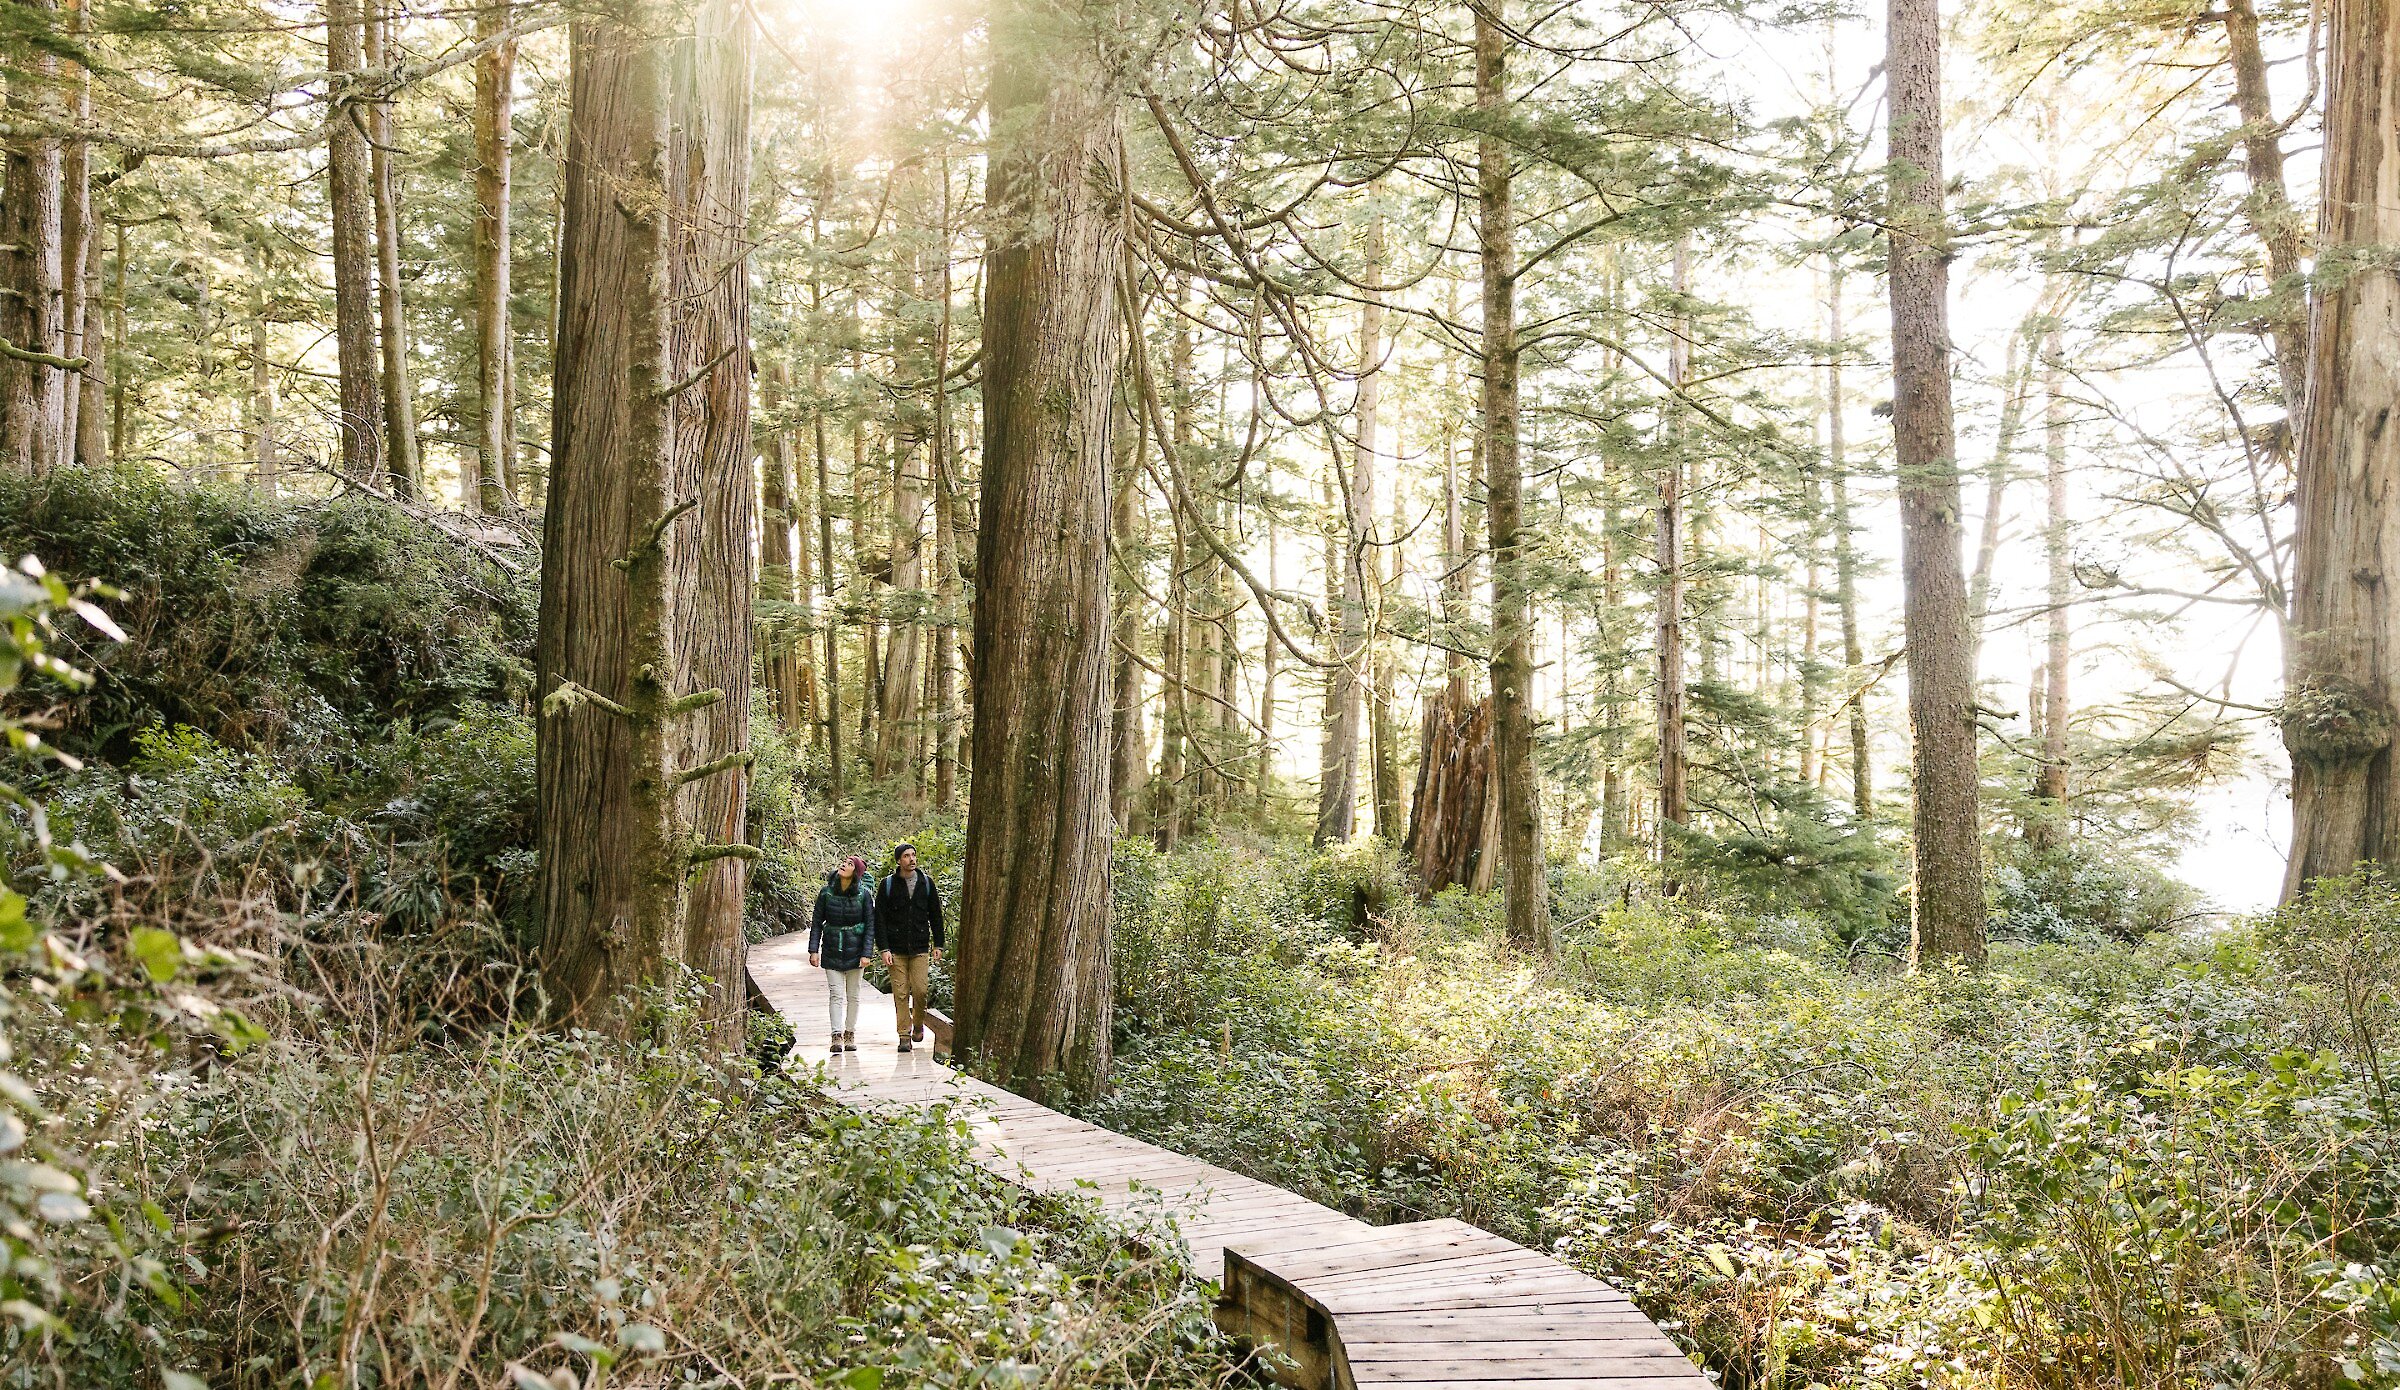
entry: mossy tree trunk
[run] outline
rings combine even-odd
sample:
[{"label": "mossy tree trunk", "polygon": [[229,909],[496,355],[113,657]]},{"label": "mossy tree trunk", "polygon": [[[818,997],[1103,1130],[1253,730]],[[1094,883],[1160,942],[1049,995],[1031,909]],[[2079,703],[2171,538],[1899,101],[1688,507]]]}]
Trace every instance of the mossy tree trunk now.
[{"label": "mossy tree trunk", "polygon": [[624,1029],[631,991],[684,963],[708,982],[707,1009],[721,1043],[738,1029],[742,904],[752,850],[739,842],[746,797],[753,491],[748,468],[748,317],[742,234],[747,195],[749,60],[743,14],[731,0],[707,0],[681,35],[669,10],[638,3],[584,16],[570,31],[571,88],[552,470],[546,512],[538,677],[544,697],[539,739],[541,970],[559,1015],[590,1027]]},{"label": "mossy tree trunk", "polygon": [[2360,864],[2400,865],[2400,762],[2392,754],[2396,696],[2400,698],[2400,604],[2393,601],[2393,559],[2400,549],[2400,430],[2391,429],[2400,347],[2400,280],[2382,257],[2400,238],[2400,156],[2391,134],[2400,120],[2400,16],[2386,0],[2335,0],[2329,11],[2323,188],[2318,225],[2318,285],[2309,340],[2306,399],[2299,440],[2295,585],[2281,730],[2293,765],[2294,832],[2284,892],[2288,901],[2317,879],[2349,873]]},{"label": "mossy tree trunk", "polygon": [[1121,215],[1120,123],[1112,12],[1101,6],[1059,8],[1026,0],[995,0],[991,29],[989,213],[983,373],[984,443],[974,622],[974,771],[957,947],[957,1048],[1012,1085],[1034,1088],[1060,1077],[1071,1091],[1091,1092],[1105,1081],[1111,1058],[1109,803],[1110,631],[1107,470],[1125,338],[1119,291],[1127,235]]}]

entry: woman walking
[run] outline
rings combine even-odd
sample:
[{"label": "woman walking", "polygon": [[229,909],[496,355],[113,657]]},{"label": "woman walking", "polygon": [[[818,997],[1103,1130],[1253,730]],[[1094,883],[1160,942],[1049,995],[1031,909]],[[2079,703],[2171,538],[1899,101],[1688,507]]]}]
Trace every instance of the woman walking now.
[{"label": "woman walking", "polygon": [[826,970],[832,1055],[856,1050],[854,1031],[857,1023],[863,962],[871,953],[873,942],[874,895],[863,858],[851,856],[829,876],[816,901],[808,942],[809,962]]}]

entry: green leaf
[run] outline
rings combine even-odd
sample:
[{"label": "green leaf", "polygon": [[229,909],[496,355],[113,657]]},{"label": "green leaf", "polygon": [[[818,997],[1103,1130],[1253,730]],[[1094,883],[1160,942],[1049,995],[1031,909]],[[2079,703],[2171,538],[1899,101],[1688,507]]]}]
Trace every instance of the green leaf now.
[{"label": "green leaf", "polygon": [[665,1349],[665,1339],[663,1333],[655,1326],[645,1323],[635,1323],[624,1326],[619,1335],[620,1343],[629,1350],[642,1354],[657,1354]]},{"label": "green leaf", "polygon": [[995,1256],[1004,1258],[1012,1254],[1023,1240],[1021,1233],[1011,1228],[994,1225],[985,1227],[981,1234],[981,1244]]},{"label": "green leaf", "polygon": [[156,983],[165,983],[172,979],[181,966],[183,958],[183,942],[175,933],[157,928],[144,927],[135,929],[131,937],[131,949],[147,975]]},{"label": "green leaf", "polygon": [[208,1390],[207,1382],[203,1378],[186,1372],[163,1368],[160,1373],[163,1390]]},{"label": "green leaf", "polygon": [[30,948],[36,938],[36,932],[27,914],[26,899],[12,890],[0,889],[0,950],[22,951]]},{"label": "green leaf", "polygon": [[885,1379],[884,1368],[872,1366],[862,1366],[853,1368],[834,1377],[831,1383],[843,1390],[882,1390]]}]

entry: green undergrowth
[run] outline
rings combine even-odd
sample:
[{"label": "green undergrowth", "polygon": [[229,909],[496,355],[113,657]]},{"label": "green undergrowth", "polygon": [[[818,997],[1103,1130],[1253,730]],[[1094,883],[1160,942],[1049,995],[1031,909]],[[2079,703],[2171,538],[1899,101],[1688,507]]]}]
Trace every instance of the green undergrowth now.
[{"label": "green undergrowth", "polygon": [[[1797,920],[1711,910],[1704,900],[1611,902],[1567,928],[1552,963],[1504,947],[1493,902],[1450,895],[1421,906],[1401,892],[1388,851],[1363,845],[1322,853],[1202,844],[1165,857],[1135,843],[1118,850],[1118,1071],[1090,1117],[1174,1149],[1210,1158],[1379,1222],[1455,1216],[1548,1251],[1622,1287],[1729,1386],[2400,1385],[2400,1030],[2400,893],[2378,883],[2339,884],[2293,912],[2209,936],[2001,948],[1981,975],[1852,973],[1839,938]],[[1360,930],[1350,906],[1363,897],[1386,905]]]},{"label": "green undergrowth", "polygon": [[506,1027],[443,1043],[382,1036],[369,1019],[283,998],[257,1001],[265,1037],[237,1053],[102,1057],[91,1027],[38,1003],[21,1010],[15,1039],[50,1141],[84,1157],[71,1171],[92,1214],[54,1227],[46,1252],[57,1290],[45,1329],[0,1333],[0,1382],[31,1385],[517,1385],[1196,1386],[1221,1383],[1230,1364],[1179,1265],[1143,1254],[1089,1204],[1037,1201],[972,1164],[963,1122],[872,1118],[824,1102],[809,1077],[708,1064],[670,1005],[631,1043]]}]

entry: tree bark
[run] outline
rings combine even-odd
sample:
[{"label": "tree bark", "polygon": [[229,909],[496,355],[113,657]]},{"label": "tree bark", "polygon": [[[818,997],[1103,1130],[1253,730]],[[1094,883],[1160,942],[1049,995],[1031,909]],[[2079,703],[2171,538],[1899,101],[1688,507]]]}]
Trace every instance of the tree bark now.
[{"label": "tree bark", "polygon": [[[1844,327],[1842,308],[1843,268],[1837,260],[1828,267],[1828,341],[1831,346],[1826,370],[1829,407],[1827,447],[1836,584],[1836,594],[1844,666],[1849,681],[1861,680],[1864,662],[1858,598],[1858,561],[1850,498],[1846,451],[1846,394],[1842,370]],[[1847,714],[1852,813],[1861,825],[1871,822],[1873,807],[1873,773],[1865,688],[1855,687],[1844,702]]]},{"label": "tree bark", "polygon": [[2325,143],[2318,231],[2318,283],[2309,334],[2305,404],[2299,439],[2294,604],[2281,723],[2293,770],[2293,841],[2284,889],[2287,902],[2319,879],[2347,874],[2360,865],[2400,866],[2400,765],[2392,748],[2400,674],[2400,607],[2391,596],[2390,558],[2400,553],[2400,432],[2388,428],[2395,406],[2394,361],[2400,361],[2400,281],[2378,257],[2400,238],[2400,156],[2391,135],[2400,122],[2400,17],[2385,0],[2334,0],[2328,9]]},{"label": "tree bark", "polygon": [[1110,631],[1107,461],[1125,344],[1118,289],[1125,250],[1118,86],[1105,49],[1113,42],[1110,12],[1078,6],[1064,12],[1026,0],[995,0],[992,22],[983,400],[984,449],[974,625],[974,794],[970,803],[956,970],[957,1048],[1004,1082],[1030,1089],[1059,1077],[1067,1090],[1088,1094],[1106,1081],[1111,1053],[1109,802]]},{"label": "tree bark", "polygon": [[[806,585],[798,573],[806,546],[796,545],[795,504],[798,486],[789,418],[790,380],[789,365],[778,358],[763,373],[766,411],[764,448],[758,449],[760,496],[758,594],[764,603],[791,606],[803,601]],[[814,693],[808,689],[807,638],[793,633],[790,618],[781,614],[767,616],[759,624],[760,664],[777,721],[785,730],[797,730],[805,724]]]},{"label": "tree bark", "polygon": [[[0,339],[25,351],[65,359],[64,142],[45,131],[60,123],[60,59],[48,45],[27,44],[9,80],[8,107],[35,130],[12,137],[6,146],[4,198],[0,198]],[[61,459],[71,372],[53,364],[0,356],[0,470],[28,477],[49,472]],[[59,0],[15,0],[28,26],[49,29],[58,26]]]},{"label": "tree bark", "polygon": [[963,726],[959,704],[956,653],[956,625],[960,615],[962,592],[957,566],[953,503],[956,460],[948,380],[953,331],[952,301],[950,168],[943,162],[942,230],[938,282],[940,301],[933,355],[934,421],[929,478],[933,516],[936,575],[935,620],[927,635],[932,672],[934,759],[933,801],[937,810],[951,810],[957,794],[958,747]]},{"label": "tree bark", "polygon": [[250,336],[250,397],[249,424],[253,454],[253,487],[263,497],[271,500],[277,496],[279,466],[275,383],[271,371],[265,255],[262,248],[253,245],[250,255],[251,311]]},{"label": "tree bark", "polygon": [[748,473],[748,319],[743,234],[747,201],[749,58],[742,10],[730,0],[707,0],[690,36],[662,39],[656,12],[583,17],[570,29],[570,101],[552,463],[545,528],[537,677],[545,697],[538,741],[543,979],[562,1018],[620,1032],[630,1024],[634,989],[682,963],[707,982],[706,1014],[718,1046],[732,1041],[742,1003],[740,922],[750,848],[739,843],[746,805],[753,487]]},{"label": "tree bark", "polygon": [[326,55],[334,92],[327,114],[327,170],[337,354],[339,456],[343,471],[352,478],[374,482],[382,477],[382,405],[374,315],[375,259],[373,169],[366,131],[369,116],[351,93],[364,64],[361,0],[326,0]]},{"label": "tree bark", "polygon": [[[521,494],[516,476],[512,381],[514,361],[509,312],[512,293],[513,85],[516,45],[513,39],[495,46],[475,63],[474,114],[476,153],[473,230],[478,452],[478,474],[469,488],[469,506],[490,516],[513,507]],[[506,4],[488,3],[477,11],[477,39],[487,43],[506,30],[509,16]]]},{"label": "tree bark", "polygon": [[1973,646],[1961,554],[1960,487],[1952,416],[1947,297],[1948,240],[1944,204],[1938,0],[1890,0],[1886,72],[1890,95],[1890,288],[1894,374],[1893,424],[1902,530],[1905,641],[1914,750],[1913,845],[1915,891],[1911,962],[1920,967],[1951,960],[1980,964],[1984,953],[1984,916],[1978,800]]},{"label": "tree bark", "polygon": [[[92,142],[79,138],[62,140],[61,279],[61,313],[62,355],[85,362],[84,369],[63,379],[56,466],[70,466],[78,461],[86,383],[94,375],[93,320],[88,297],[92,286],[91,263],[98,251],[91,176]],[[60,66],[67,81],[65,112],[76,123],[88,125],[91,118],[91,79],[86,67],[63,59]],[[63,0],[67,32],[78,42],[88,42],[90,19],[87,0]]]},{"label": "tree bark", "polygon": [[1135,566],[1144,543],[1139,475],[1139,433],[1120,399],[1112,449],[1113,465],[1111,519],[1113,546],[1123,578],[1114,591],[1113,641],[1117,644],[1111,722],[1111,817],[1117,832],[1135,833],[1136,811],[1142,804],[1147,774],[1147,739],[1143,721],[1143,671],[1137,660],[1145,618]]},{"label": "tree bark", "polygon": [[[1498,133],[1487,131],[1477,139],[1478,239],[1482,289],[1483,439],[1493,599],[1490,672],[1499,809],[1501,874],[1508,936],[1517,945],[1546,952],[1552,949],[1538,772],[1534,762],[1530,643],[1531,625],[1519,447],[1518,354],[1515,320],[1515,261],[1510,147]],[[1475,104],[1487,123],[1506,111],[1505,59],[1511,41],[1501,12],[1506,0],[1479,0],[1475,7]]]},{"label": "tree bark", "polygon": [[1683,498],[1684,467],[1681,393],[1689,376],[1689,324],[1681,303],[1689,291],[1689,240],[1679,240],[1674,253],[1672,286],[1678,302],[1668,333],[1668,445],[1659,476],[1655,549],[1658,580],[1654,645],[1656,664],[1657,817],[1655,854],[1662,865],[1671,863],[1675,850],[1674,833],[1688,823],[1688,773],[1685,750],[1687,703],[1684,639],[1685,578],[1683,544]]},{"label": "tree bark", "polygon": [[[423,481],[407,343],[404,291],[401,275],[399,204],[389,98],[366,105],[377,260],[377,293],[385,454],[393,490],[405,498],[422,494]],[[365,0],[368,8],[363,24],[365,64],[370,70],[385,67],[388,19],[379,0]]]},{"label": "tree bark", "polygon": [[2064,843],[2067,835],[2068,741],[2070,702],[2072,567],[2070,536],[2067,430],[2059,332],[2053,327],[2043,339],[2046,508],[2044,547],[2047,568],[2045,676],[2042,695],[2041,758],[2034,791],[2041,803],[2027,827],[2027,838],[2040,848],[2050,848]]},{"label": "tree bark", "polygon": [[1453,885],[1481,893],[1492,887],[1499,860],[1500,834],[1497,775],[1493,757],[1491,706],[1488,700],[1468,704],[1461,693],[1449,688],[1426,701],[1421,724],[1420,757],[1403,856],[1413,867],[1420,896],[1429,897]]}]

